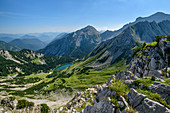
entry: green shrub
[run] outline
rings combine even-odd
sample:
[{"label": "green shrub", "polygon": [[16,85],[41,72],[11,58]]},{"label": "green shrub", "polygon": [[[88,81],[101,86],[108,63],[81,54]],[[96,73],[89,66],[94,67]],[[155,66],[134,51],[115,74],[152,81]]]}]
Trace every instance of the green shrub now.
[{"label": "green shrub", "polygon": [[49,107],[48,108],[47,104],[41,104],[42,108],[41,109],[41,113],[48,113]]},{"label": "green shrub", "polygon": [[136,46],[133,51],[133,56],[135,56],[137,52],[139,52],[142,48],[142,46],[138,47],[139,46]]},{"label": "green shrub", "polygon": [[15,99],[15,98],[16,97],[12,96],[8,98],[12,101],[16,100]]},{"label": "green shrub", "polygon": [[34,106],[34,103],[32,102],[30,102],[24,99],[20,100],[18,100],[17,109],[21,109],[26,107],[30,107]]},{"label": "green shrub", "polygon": [[111,90],[115,91],[117,96],[121,96],[125,97],[126,100],[128,100],[127,97],[128,99],[127,94],[128,90],[129,92],[129,87],[122,82],[123,81],[113,79],[113,83],[111,87],[109,87]]}]

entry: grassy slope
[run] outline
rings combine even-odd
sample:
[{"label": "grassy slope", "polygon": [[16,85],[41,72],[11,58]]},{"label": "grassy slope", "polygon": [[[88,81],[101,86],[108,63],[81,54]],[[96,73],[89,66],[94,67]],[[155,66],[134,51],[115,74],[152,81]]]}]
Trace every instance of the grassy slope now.
[{"label": "grassy slope", "polygon": [[[83,62],[83,61],[75,63],[71,66],[61,71],[55,71],[51,74],[46,73],[44,74],[40,74],[25,76],[25,80],[31,79],[32,77],[35,82],[37,78],[40,78],[40,80],[36,81],[40,83],[36,84],[35,84],[31,87],[23,91],[8,91],[12,93],[9,94],[11,94],[19,96],[25,96],[29,97],[34,98],[35,95],[44,94],[49,93],[47,92],[55,91],[59,89],[63,89],[63,88],[67,90],[72,91],[72,89],[83,90],[94,85],[98,84],[102,84],[107,81],[110,76],[121,70],[124,70],[126,66],[125,64],[125,60],[122,60],[116,63],[115,64],[103,69],[104,70],[93,69],[95,68],[89,68],[89,63],[96,59],[93,57],[97,57],[98,56],[93,56],[87,60]],[[22,77],[21,81],[23,79]]]}]

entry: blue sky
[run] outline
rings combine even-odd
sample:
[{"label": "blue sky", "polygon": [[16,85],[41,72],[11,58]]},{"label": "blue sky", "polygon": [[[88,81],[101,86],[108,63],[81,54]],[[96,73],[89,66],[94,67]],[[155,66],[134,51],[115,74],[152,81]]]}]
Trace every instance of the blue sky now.
[{"label": "blue sky", "polygon": [[113,30],[117,29],[121,27],[125,24],[133,21],[140,16],[145,17],[157,12],[162,12],[170,14],[170,0],[0,0],[0,33],[24,33],[47,32],[70,32],[79,29],[88,25],[92,25],[99,30],[107,30],[105,29]]}]

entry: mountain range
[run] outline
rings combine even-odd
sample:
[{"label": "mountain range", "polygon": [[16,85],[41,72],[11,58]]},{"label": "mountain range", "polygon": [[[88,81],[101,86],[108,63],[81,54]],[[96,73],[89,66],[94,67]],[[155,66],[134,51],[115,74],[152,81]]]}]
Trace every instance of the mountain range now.
[{"label": "mountain range", "polygon": [[90,26],[88,26],[84,28],[74,32],[68,34],[57,40],[54,40],[43,49],[39,50],[39,52],[40,52],[47,55],[58,56],[70,56],[76,58],[81,58],[88,55],[88,53],[90,57],[95,55],[101,52],[102,50],[103,54],[95,61],[94,65],[101,64],[109,64],[107,63],[113,64],[116,60],[117,58],[122,57],[131,58],[132,53],[131,55],[132,51],[131,48],[138,46],[143,42],[152,42],[155,38],[155,36],[160,35],[166,35],[170,34],[170,15],[159,12],[147,17],[140,17],[135,20],[137,21],[127,24],[118,30],[114,31],[107,31],[103,33],[99,33],[94,27]]},{"label": "mountain range", "polygon": [[117,61],[121,59],[125,59],[127,60],[126,63],[128,64],[132,57],[132,48],[134,48],[136,46],[140,46],[142,42],[152,42],[155,38],[155,36],[160,35],[165,35],[170,34],[170,21],[168,20],[166,20],[159,23],[154,22],[156,21],[150,22],[146,21],[142,22],[139,22],[135,24],[130,26],[117,36],[113,38],[106,41],[104,41],[100,44],[90,53],[88,58],[87,59],[93,56],[100,54],[98,58],[94,60],[92,66],[97,66],[97,67],[115,63]]},{"label": "mountain range", "polygon": [[20,51],[22,49],[18,47],[10,44],[3,41],[0,41],[0,49],[2,49],[12,51]]},{"label": "mountain range", "polygon": [[[24,34],[18,38],[12,37],[13,41],[5,40],[10,42],[0,41],[0,74],[1,78],[0,83],[0,91],[3,99],[0,99],[0,112],[21,112],[36,113],[41,112],[45,113],[52,112],[73,112],[92,113],[96,112],[107,113],[128,113],[139,112],[152,113],[156,112],[161,113],[170,113],[170,94],[169,96],[170,84],[170,35],[170,15],[159,12],[147,17],[140,17],[136,19],[136,21],[125,25],[121,29],[114,31],[99,32],[94,27],[89,25],[81,29],[71,33],[63,33],[56,36],[53,39],[46,47],[43,46],[44,42],[38,38],[39,34]],[[28,48],[33,50],[24,49],[22,48]],[[18,47],[12,45],[18,45]]]},{"label": "mountain range", "polygon": [[8,34],[0,33],[0,41],[5,41],[3,42],[9,43],[15,46],[19,46],[21,48],[29,49],[34,50],[38,50],[43,48],[52,41],[62,37],[68,33],[51,32],[46,32],[44,33],[36,33],[20,34]]},{"label": "mountain range", "polygon": [[15,45],[23,49],[38,50],[46,46],[46,44],[40,40],[36,38],[28,38],[24,39],[15,39],[8,43],[14,45]]},{"label": "mountain range", "polygon": [[101,36],[103,40],[107,40],[109,38],[110,39],[118,35],[122,32],[124,32],[122,31],[126,29],[126,28],[139,22],[149,21],[148,22],[156,21],[154,22],[158,23],[165,20],[170,20],[170,14],[166,14],[162,12],[158,12],[156,13],[155,13],[147,17],[139,17],[133,22],[129,23],[125,25],[121,28],[117,30],[114,31],[110,31],[108,30],[103,33],[102,34]]},{"label": "mountain range", "polygon": [[[147,17],[138,17],[135,21],[125,25],[121,28],[118,30],[112,31],[108,31],[108,30],[102,33],[98,32],[94,27],[90,25],[86,27],[71,33],[62,33],[56,36],[55,35],[58,33],[47,33],[43,34],[35,33],[23,35],[19,34],[20,35],[12,35],[2,34],[1,33],[0,38],[2,38],[1,35],[4,36],[11,36],[11,38],[16,38],[14,37],[20,36],[20,38],[12,40],[12,42],[10,38],[5,39],[7,40],[5,41],[10,41],[9,44],[11,44],[23,49],[24,48],[28,49],[35,50],[44,54],[52,56],[67,56],[71,58],[71,57],[75,59],[78,58],[84,58],[82,57],[89,55],[86,58],[93,56],[99,53],[100,53],[100,51],[104,52],[104,57],[102,54],[101,57],[93,64],[98,64],[99,62],[103,62],[108,61],[107,62],[106,64],[108,64],[108,62],[112,64],[116,59],[122,56],[122,54],[121,53],[125,54],[123,56],[129,57],[132,55],[128,52],[131,52],[131,48],[138,46],[143,42],[152,42],[155,38],[155,36],[160,35],[169,35],[170,33],[170,15],[160,12],[159,12]],[[51,42],[47,45],[47,43],[45,43],[37,38],[37,37],[41,36],[55,36]],[[107,61],[107,57],[111,60]],[[130,55],[126,56],[128,53]],[[105,60],[102,59],[104,58]]]}]

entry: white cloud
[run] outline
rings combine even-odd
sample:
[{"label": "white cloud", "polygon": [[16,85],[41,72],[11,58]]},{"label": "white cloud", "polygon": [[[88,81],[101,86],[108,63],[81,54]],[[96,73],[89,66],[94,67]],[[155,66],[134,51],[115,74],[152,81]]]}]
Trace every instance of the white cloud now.
[{"label": "white cloud", "polygon": [[106,27],[96,27],[96,28],[98,31],[103,30],[103,31],[110,30],[112,31],[120,29],[123,25],[124,24],[118,24],[120,25]]}]

